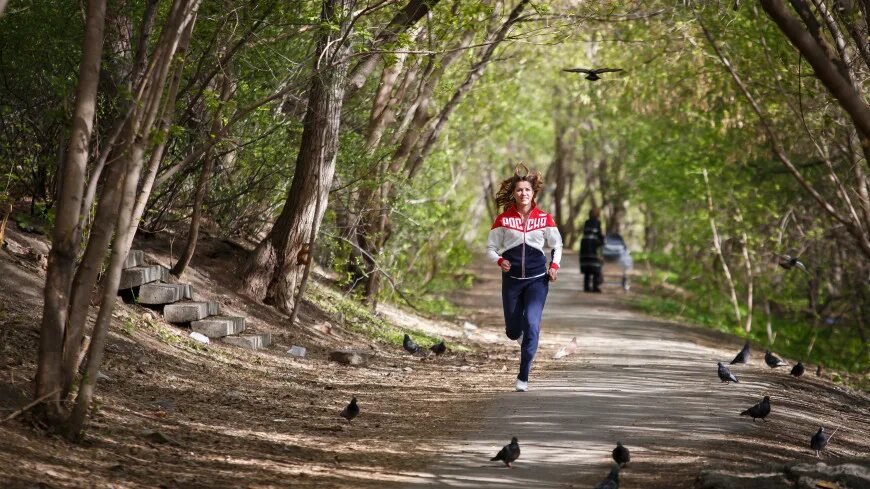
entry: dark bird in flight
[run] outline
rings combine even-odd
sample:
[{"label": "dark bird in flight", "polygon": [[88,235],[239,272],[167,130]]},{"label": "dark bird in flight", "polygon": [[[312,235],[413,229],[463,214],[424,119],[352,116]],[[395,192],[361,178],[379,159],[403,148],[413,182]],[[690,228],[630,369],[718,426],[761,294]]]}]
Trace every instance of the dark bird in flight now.
[{"label": "dark bird in flight", "polygon": [[805,372],[805,368],[801,361],[799,361],[793,368],[790,373],[793,376],[797,377],[801,377]]},{"label": "dark bird in flight", "polygon": [[747,364],[750,356],[750,345],[748,340],[740,351],[730,363],[731,365],[740,363]]},{"label": "dark bird in flight", "polygon": [[796,267],[801,270],[805,273],[809,274],[808,270],[803,263],[796,258],[786,254],[780,256],[778,262],[779,266],[786,270],[790,270]]},{"label": "dark bird in flight", "polygon": [[612,453],[612,457],[615,462],[621,467],[625,466],[630,460],[630,454],[628,449],[622,445],[621,441],[617,441],[617,446],[613,449]]},{"label": "dark bird in flight", "polygon": [[718,362],[718,376],[722,382],[726,383],[731,382],[739,383],[739,381],[729,369],[722,362]]},{"label": "dark bird in flight", "polygon": [[566,68],[561,71],[576,73],[586,73],[586,79],[590,81],[596,81],[600,79],[600,74],[611,72],[618,72],[623,71],[622,69],[606,68],[593,69],[579,68]]},{"label": "dark bird in flight", "polygon": [[770,401],[770,396],[764,396],[763,400],[751,407],[740,413],[740,415],[747,415],[753,417],[753,422],[758,418],[765,419],[769,414],[771,410]]},{"label": "dark bird in flight", "polygon": [[594,489],[619,489],[619,466],[614,466],[610,471],[606,479],[605,479],[595,486]]},{"label": "dark bird in flight", "polygon": [[356,397],[353,397],[349,404],[344,408],[340,414],[341,416],[349,421],[357,417],[360,413],[360,409],[357,403]]},{"label": "dark bird in flight", "polygon": [[774,368],[784,366],[788,366],[788,363],[784,361],[772,353],[768,349],[765,352],[765,362],[769,367]]},{"label": "dark bird in flight", "polygon": [[512,437],[511,442],[507,445],[505,445],[491,461],[502,461],[507,467],[512,468],[512,463],[518,459],[520,455],[520,449],[517,437]]},{"label": "dark bird in flight", "polygon": [[403,341],[403,348],[410,353],[414,354],[421,352],[421,347],[411,339],[409,335],[405,333]]},{"label": "dark bird in flight", "polygon": [[435,344],[430,347],[430,350],[436,355],[440,355],[446,352],[447,348],[444,341],[443,340],[439,343]]}]

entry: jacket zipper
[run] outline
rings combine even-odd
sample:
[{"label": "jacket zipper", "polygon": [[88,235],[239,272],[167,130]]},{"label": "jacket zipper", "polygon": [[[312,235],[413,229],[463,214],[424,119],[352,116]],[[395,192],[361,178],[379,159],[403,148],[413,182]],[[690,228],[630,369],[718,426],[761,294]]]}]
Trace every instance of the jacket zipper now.
[{"label": "jacket zipper", "polygon": [[528,219],[527,217],[523,219],[523,242],[521,262],[521,277],[525,279],[525,268],[524,266],[526,250],[525,248],[526,244],[526,240],[527,228]]}]

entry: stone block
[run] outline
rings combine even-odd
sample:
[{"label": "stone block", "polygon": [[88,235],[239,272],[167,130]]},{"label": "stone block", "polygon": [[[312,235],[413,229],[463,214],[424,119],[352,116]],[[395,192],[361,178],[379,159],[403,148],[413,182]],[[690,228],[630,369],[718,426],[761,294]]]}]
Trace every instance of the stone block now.
[{"label": "stone block", "polygon": [[191,288],[189,284],[148,283],[141,286],[139,290],[138,301],[140,304],[151,305],[160,305],[173,303],[185,299],[191,298]]},{"label": "stone block", "polygon": [[140,250],[130,250],[126,259],[124,263],[123,268],[125,269],[142,266],[145,264],[144,256],[144,252]]},{"label": "stone block", "polygon": [[231,336],[225,337],[221,340],[226,343],[243,348],[250,349],[259,349],[267,347],[271,344],[271,333],[263,333],[263,334],[239,336]]},{"label": "stone block", "polygon": [[219,314],[219,304],[215,301],[193,301],[191,302],[180,302],[166,305],[163,310],[164,319],[168,322],[175,323],[188,323]]},{"label": "stone block", "polygon": [[153,265],[149,266],[142,266],[126,269],[122,271],[121,279],[119,285],[119,290],[128,289],[140,286],[147,283],[166,280],[168,277],[168,269],[159,265]]},{"label": "stone block", "polygon": [[210,338],[220,338],[239,333],[245,330],[245,318],[241,317],[230,317],[214,316],[200,320],[191,322],[191,330],[205,335]]},{"label": "stone block", "polygon": [[338,350],[330,352],[329,357],[330,360],[342,364],[354,366],[364,366],[369,362],[370,355],[366,353],[352,350]]}]

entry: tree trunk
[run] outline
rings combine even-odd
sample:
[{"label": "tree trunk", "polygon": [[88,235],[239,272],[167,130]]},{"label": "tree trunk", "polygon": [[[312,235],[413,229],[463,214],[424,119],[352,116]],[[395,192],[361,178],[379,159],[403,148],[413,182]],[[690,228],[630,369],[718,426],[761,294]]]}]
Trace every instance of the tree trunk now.
[{"label": "tree trunk", "polygon": [[813,68],[816,76],[849,115],[859,133],[866,152],[870,150],[867,146],[870,141],[870,109],[859,92],[855,90],[848,80],[842,76],[837,68],[825,53],[823,49],[794,17],[790,15],[781,0],[761,0],[762,7],[771,19],[776,22],[780,29],[807,60]]},{"label": "tree trunk", "polygon": [[305,265],[311,260],[305,246],[312,232],[316,233],[327,205],[329,193],[334,174],[341,112],[346,80],[349,45],[346,38],[350,25],[351,0],[323,0],[321,17],[324,22],[341,21],[341,28],[337,33],[324,29],[320,35],[309,94],[309,101],[304,123],[302,139],[292,183],[283,209],[271,231],[249,257],[245,272],[245,287],[250,295],[272,305],[289,314],[293,309],[295,301],[294,294]]},{"label": "tree trunk", "polygon": [[[39,360],[36,381],[35,398],[42,398],[52,391],[60,391],[62,379],[62,363],[63,341],[75,262],[81,237],[80,220],[86,168],[96,106],[96,100],[103,47],[106,6],[105,0],[88,0],[85,37],[82,51],[76,102],[68,149],[63,167],[62,184],[60,190],[44,292],[44,304],[40,338]],[[48,413],[51,417],[59,412],[58,395],[50,396],[54,405],[49,407]]]},{"label": "tree trunk", "polygon": [[[197,244],[201,218],[202,207],[207,191],[208,181],[213,171],[215,159],[220,157],[214,154],[214,146],[206,153],[197,184],[187,242],[180,258],[171,271],[174,276],[181,277],[192,258]],[[223,70],[219,83],[220,89],[220,103],[214,112],[211,126],[208,137],[219,132],[221,128],[222,114],[224,105],[230,98],[232,92],[229,78]]]}]

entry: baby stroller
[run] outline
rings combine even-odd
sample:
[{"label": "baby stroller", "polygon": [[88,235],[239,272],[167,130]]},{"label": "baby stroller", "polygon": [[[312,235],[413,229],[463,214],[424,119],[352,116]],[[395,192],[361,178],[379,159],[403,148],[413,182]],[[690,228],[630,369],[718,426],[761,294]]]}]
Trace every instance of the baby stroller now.
[{"label": "baby stroller", "polygon": [[626,292],[630,289],[630,285],[628,276],[628,272],[633,266],[633,260],[623,238],[618,233],[610,233],[605,236],[602,248],[602,256],[605,262],[610,263],[617,263],[622,270],[622,287]]}]

